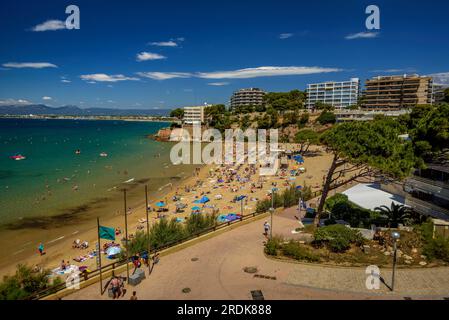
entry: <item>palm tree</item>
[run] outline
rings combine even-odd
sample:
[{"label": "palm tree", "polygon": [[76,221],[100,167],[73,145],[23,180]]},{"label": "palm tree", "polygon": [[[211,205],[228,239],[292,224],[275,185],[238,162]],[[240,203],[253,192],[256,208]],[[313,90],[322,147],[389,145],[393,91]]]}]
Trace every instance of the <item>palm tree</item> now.
[{"label": "palm tree", "polygon": [[385,205],[378,207],[377,206],[374,210],[379,212],[387,219],[389,227],[393,228],[397,228],[399,223],[400,223],[404,222],[404,220],[410,217],[410,212],[411,214],[410,208],[401,204],[396,204],[392,202],[390,207],[385,206]]}]

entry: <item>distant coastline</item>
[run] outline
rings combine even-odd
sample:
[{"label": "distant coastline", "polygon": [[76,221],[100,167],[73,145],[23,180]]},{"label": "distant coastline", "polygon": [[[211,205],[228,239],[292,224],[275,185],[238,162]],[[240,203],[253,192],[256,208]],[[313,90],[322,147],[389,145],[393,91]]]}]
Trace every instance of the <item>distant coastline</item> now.
[{"label": "distant coastline", "polygon": [[0,119],[38,119],[61,120],[109,120],[132,121],[159,122],[176,122],[180,121],[177,118],[164,116],[130,116],[96,115],[83,116],[81,115],[54,115],[48,114],[50,115],[0,115]]}]

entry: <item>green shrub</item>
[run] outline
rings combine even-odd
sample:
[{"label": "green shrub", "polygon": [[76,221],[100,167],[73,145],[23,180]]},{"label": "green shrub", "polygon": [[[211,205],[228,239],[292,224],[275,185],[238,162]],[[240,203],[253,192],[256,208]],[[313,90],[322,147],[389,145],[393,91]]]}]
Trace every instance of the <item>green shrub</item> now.
[{"label": "green shrub", "polygon": [[335,205],[341,203],[347,203],[349,202],[348,197],[347,195],[339,193],[338,193],[333,196],[329,197],[325,202],[325,209],[329,211],[332,211]]},{"label": "green shrub", "polygon": [[438,236],[426,243],[423,248],[423,254],[430,260],[439,259],[446,262],[449,262],[449,239],[446,239],[440,236]]},{"label": "green shrub", "polygon": [[256,206],[256,212],[259,213],[267,212],[270,209],[271,205],[271,200],[269,199],[263,199],[265,200],[261,200],[257,201]]},{"label": "green shrub", "polygon": [[332,225],[319,228],[315,231],[315,242],[319,244],[326,244],[331,251],[336,252],[343,252],[350,248],[351,244],[355,244],[360,245],[364,242],[363,238],[360,233],[356,230],[351,229],[343,225],[337,225]]},{"label": "green shrub", "polygon": [[[216,216],[212,214],[195,214],[197,215],[192,215],[186,220],[186,224],[182,224],[173,219],[169,220],[163,218],[154,224],[150,229],[150,234],[149,239],[151,248],[157,248],[182,239],[211,227],[216,223]],[[135,236],[126,246],[127,251],[130,256],[137,253],[141,253],[148,250],[148,242],[147,233],[142,231],[138,231]],[[126,252],[122,252],[121,258],[124,259],[126,256]]]},{"label": "green shrub", "polygon": [[212,214],[194,214],[196,215],[191,215],[187,220],[185,227],[186,228],[186,232],[188,235],[192,235],[209,228],[214,226],[216,222],[216,215]]},{"label": "green shrub", "polygon": [[[148,251],[148,240],[147,233],[142,231],[138,231],[135,235],[135,237],[130,241],[129,241],[125,247],[129,255],[132,255],[146,251]],[[126,252],[122,250],[120,257],[121,259],[125,259],[126,257]]]},{"label": "green shrub", "polygon": [[336,121],[336,117],[334,113],[327,111],[323,111],[320,115],[316,120],[319,123],[323,125],[328,124],[334,124]]},{"label": "green shrub", "polygon": [[[295,188],[297,186],[291,186],[280,193],[276,191],[274,198],[274,208],[284,207],[285,208],[294,206],[298,204],[301,197],[306,201],[310,200],[312,197],[311,187],[305,186],[300,190]],[[271,207],[271,199],[264,199],[258,201],[256,205],[256,212],[258,213],[267,212]]]},{"label": "green shrub", "polygon": [[327,210],[331,211],[331,215],[333,219],[346,221],[353,227],[369,227],[373,221],[371,217],[373,212],[370,210],[362,208],[349,201],[346,195],[340,194],[336,194],[336,195],[327,199],[325,205]]},{"label": "green shrub", "polygon": [[446,239],[440,236],[433,237],[433,222],[425,222],[418,227],[418,230],[421,236],[422,241],[424,242],[422,253],[430,260],[439,259],[449,263],[449,239]]},{"label": "green shrub", "polygon": [[306,248],[302,246],[298,243],[293,241],[291,241],[288,243],[283,245],[281,249],[282,252],[284,256],[290,257],[296,260],[312,262],[316,262],[320,260],[318,256],[314,254]]},{"label": "green shrub", "polygon": [[276,256],[277,256],[278,250],[281,248],[282,238],[278,237],[273,237],[273,238],[268,240],[265,246],[264,251],[267,255]]},{"label": "green shrub", "polygon": [[188,235],[185,229],[182,224],[178,223],[174,218],[169,221],[168,219],[162,218],[150,228],[150,243],[152,248],[157,248],[182,239]]},{"label": "green shrub", "polygon": [[24,265],[19,264],[17,267],[16,272],[13,276],[5,276],[2,283],[0,285],[0,300],[20,300],[26,298],[32,294],[47,288],[51,286],[50,285],[49,276],[51,272],[47,270],[36,272],[33,271],[31,267]]}]

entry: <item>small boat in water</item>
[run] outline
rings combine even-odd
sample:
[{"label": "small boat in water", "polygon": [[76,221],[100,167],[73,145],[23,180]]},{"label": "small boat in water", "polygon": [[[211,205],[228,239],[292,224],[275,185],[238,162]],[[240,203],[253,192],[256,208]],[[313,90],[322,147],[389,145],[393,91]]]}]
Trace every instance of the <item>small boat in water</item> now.
[{"label": "small boat in water", "polygon": [[26,159],[26,157],[20,154],[19,154],[9,157],[14,160],[18,161]]},{"label": "small boat in water", "polygon": [[99,156],[103,157],[107,157],[109,155],[107,153],[103,152],[99,154],[101,155]]},{"label": "small boat in water", "polygon": [[77,155],[81,154],[81,152],[78,148],[75,152],[76,156]]}]

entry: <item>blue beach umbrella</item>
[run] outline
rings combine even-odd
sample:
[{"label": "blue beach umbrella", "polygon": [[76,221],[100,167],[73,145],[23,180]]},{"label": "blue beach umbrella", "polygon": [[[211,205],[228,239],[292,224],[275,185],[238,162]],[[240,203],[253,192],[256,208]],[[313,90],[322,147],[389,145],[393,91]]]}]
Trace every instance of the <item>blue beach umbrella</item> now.
[{"label": "blue beach umbrella", "polygon": [[193,211],[197,211],[201,210],[201,208],[197,206],[195,206],[191,208]]},{"label": "blue beach umbrella", "polygon": [[296,185],[296,189],[298,189],[298,190],[303,188],[301,187],[303,186],[298,185],[297,187]]},{"label": "blue beach umbrella", "polygon": [[116,246],[112,246],[114,247],[109,247],[106,251],[106,253],[108,257],[109,259],[109,257],[113,257],[121,253],[121,248]]},{"label": "blue beach umbrella", "polygon": [[165,206],[165,202],[161,201],[160,201],[156,203],[156,206],[159,207],[164,207]]},{"label": "blue beach umbrella", "polygon": [[236,198],[237,201],[241,201],[247,197],[245,195],[241,195]]},{"label": "blue beach umbrella", "polygon": [[204,196],[201,198],[201,202],[204,203],[206,203],[210,201],[210,199],[208,197]]}]

